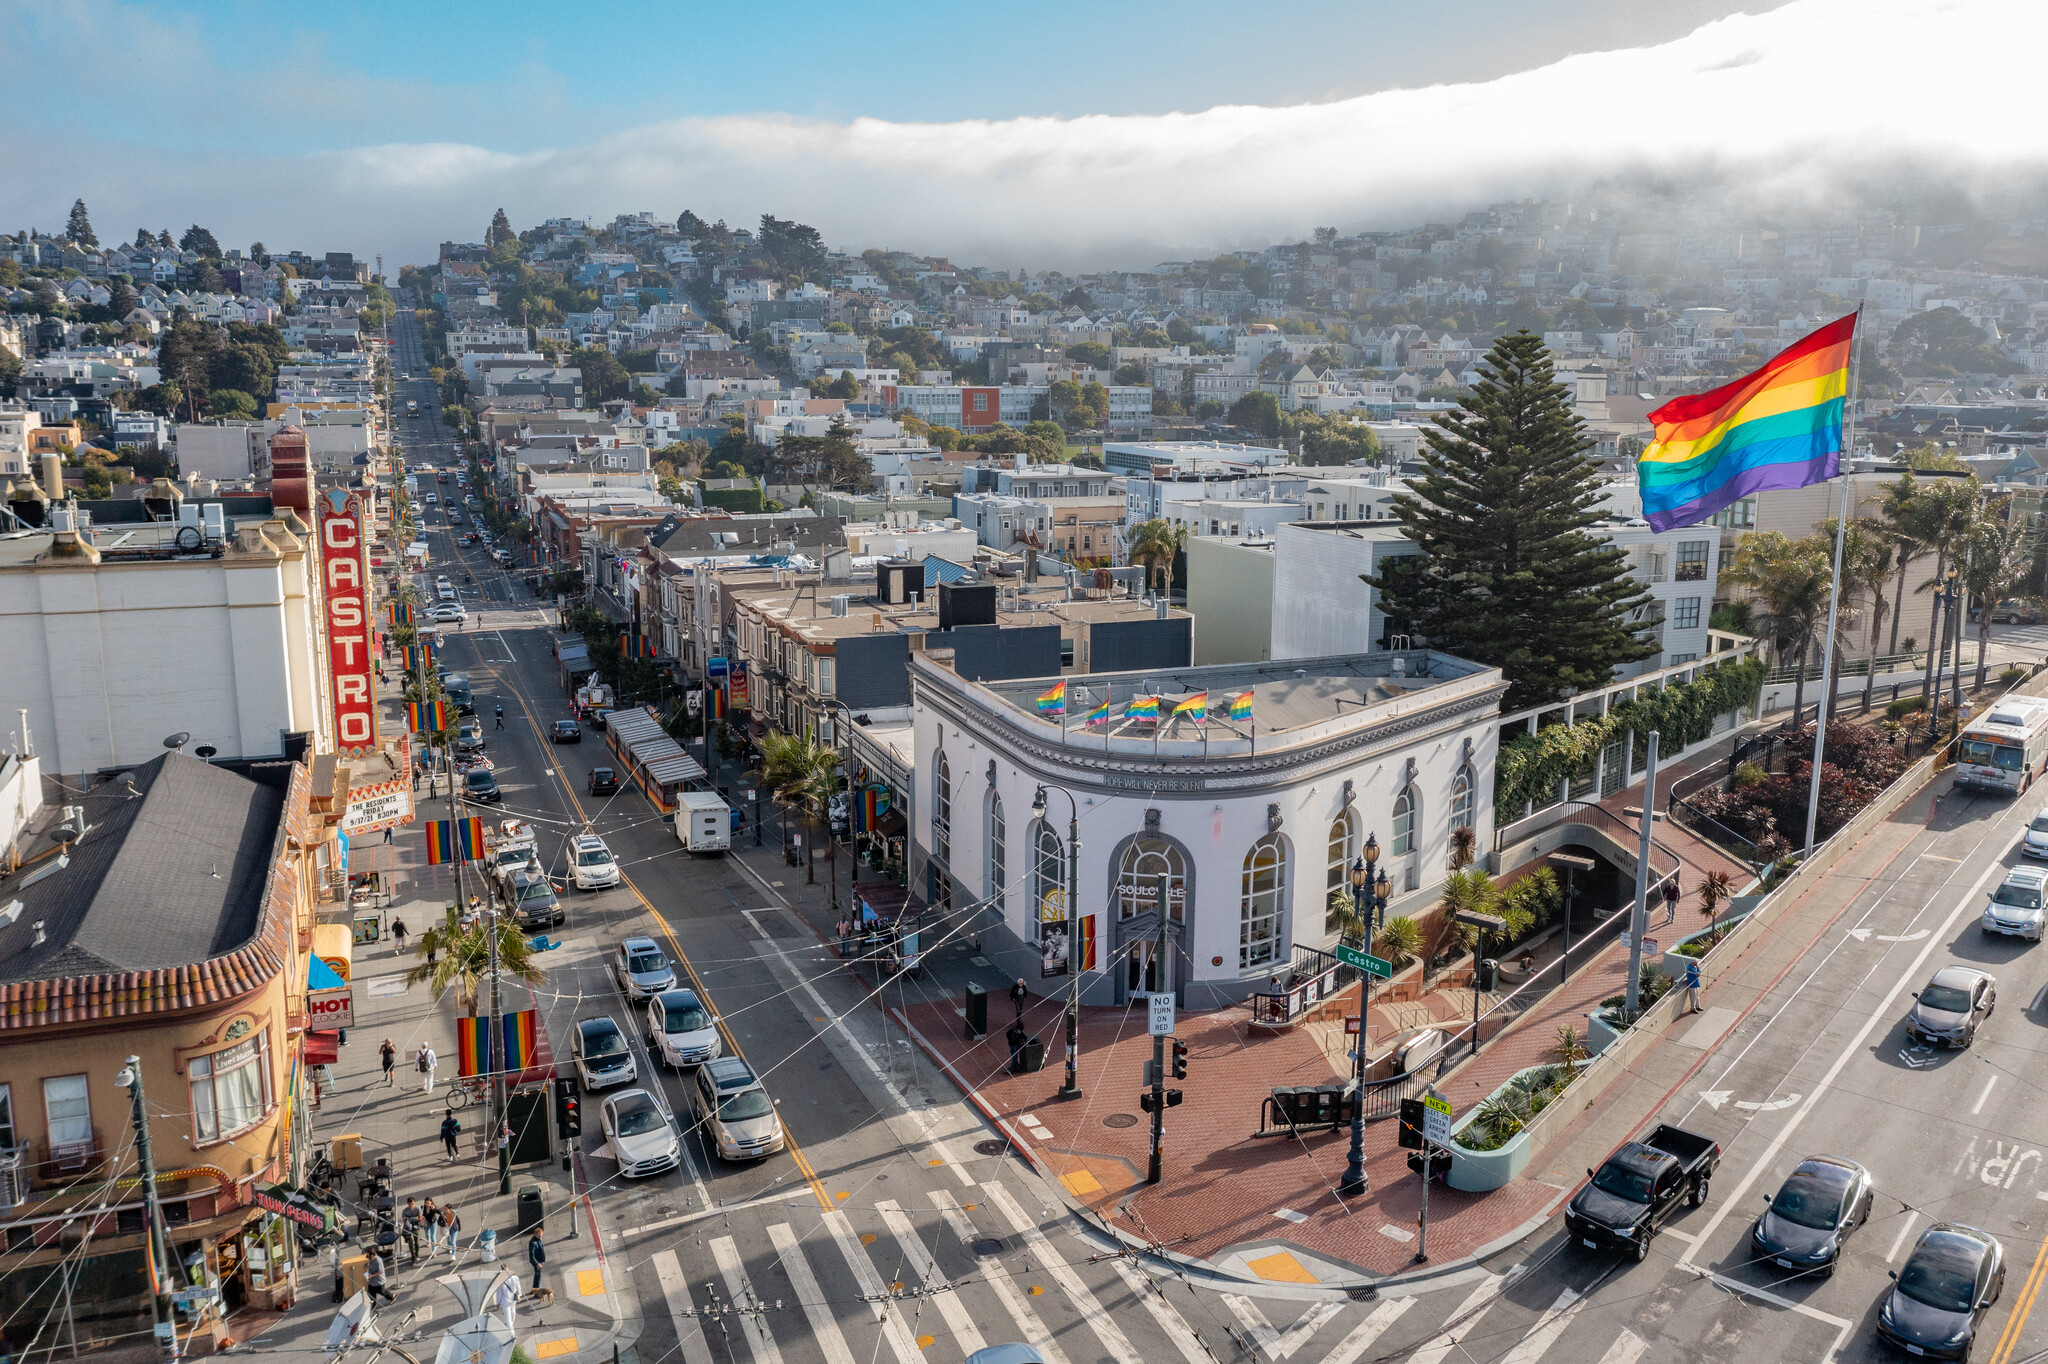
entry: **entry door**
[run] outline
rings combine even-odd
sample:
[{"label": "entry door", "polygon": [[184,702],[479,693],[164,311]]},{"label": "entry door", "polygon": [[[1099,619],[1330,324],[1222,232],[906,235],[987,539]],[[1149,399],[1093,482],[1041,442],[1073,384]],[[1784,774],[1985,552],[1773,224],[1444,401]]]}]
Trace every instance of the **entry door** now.
[{"label": "entry door", "polygon": [[1168,993],[1174,990],[1172,975],[1172,953],[1170,947],[1163,962],[1158,957],[1158,946],[1156,938],[1149,938],[1130,944],[1126,972],[1126,995],[1130,998],[1156,993]]}]

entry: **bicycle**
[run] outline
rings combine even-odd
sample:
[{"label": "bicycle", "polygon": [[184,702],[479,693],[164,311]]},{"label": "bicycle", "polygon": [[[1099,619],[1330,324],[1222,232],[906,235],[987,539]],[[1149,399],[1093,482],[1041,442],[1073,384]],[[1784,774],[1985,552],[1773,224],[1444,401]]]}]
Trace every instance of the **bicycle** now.
[{"label": "bicycle", "polygon": [[449,1083],[445,1103],[450,1110],[459,1110],[473,1102],[482,1104],[487,1096],[487,1080],[482,1077],[463,1077]]}]

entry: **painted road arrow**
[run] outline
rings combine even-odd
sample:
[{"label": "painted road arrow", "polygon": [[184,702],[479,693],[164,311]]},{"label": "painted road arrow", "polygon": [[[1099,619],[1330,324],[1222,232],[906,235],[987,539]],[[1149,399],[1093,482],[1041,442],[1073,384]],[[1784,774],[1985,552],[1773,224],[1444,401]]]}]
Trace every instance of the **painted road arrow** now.
[{"label": "painted road arrow", "polygon": [[1757,1112],[1782,1110],[1798,1103],[1803,1096],[1795,1093],[1783,1099],[1769,1102],[1736,1101],[1735,1106],[1739,1109]]},{"label": "painted road arrow", "polygon": [[1886,942],[1914,942],[1929,936],[1930,930],[1923,929],[1914,933],[1905,935],[1878,935],[1875,941]]},{"label": "painted road arrow", "polygon": [[1871,935],[1872,929],[1858,927],[1847,930],[1847,935],[1852,937],[1859,941],[1867,941]]},{"label": "painted road arrow", "polygon": [[1722,1104],[1731,1098],[1733,1091],[1727,1090],[1700,1091],[1700,1096],[1713,1110],[1718,1111]]}]

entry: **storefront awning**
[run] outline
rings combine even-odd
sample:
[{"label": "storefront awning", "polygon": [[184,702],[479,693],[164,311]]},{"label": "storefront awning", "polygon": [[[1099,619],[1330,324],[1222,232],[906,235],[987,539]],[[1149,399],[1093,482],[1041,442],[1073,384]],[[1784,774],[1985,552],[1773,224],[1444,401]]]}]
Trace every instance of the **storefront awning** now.
[{"label": "storefront awning", "polygon": [[338,1063],[339,1034],[335,1032],[319,1031],[308,1031],[303,1038],[304,1059],[308,1065],[331,1065]]}]

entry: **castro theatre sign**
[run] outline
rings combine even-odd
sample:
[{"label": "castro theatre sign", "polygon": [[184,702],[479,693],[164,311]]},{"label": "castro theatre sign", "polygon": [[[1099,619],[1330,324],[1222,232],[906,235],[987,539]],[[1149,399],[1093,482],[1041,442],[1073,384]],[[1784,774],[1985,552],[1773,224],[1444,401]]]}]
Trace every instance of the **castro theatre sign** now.
[{"label": "castro theatre sign", "polygon": [[319,496],[319,527],[326,634],[328,647],[332,714],[338,752],[345,756],[361,756],[377,751],[377,722],[373,680],[363,507],[358,494],[332,489]]}]

